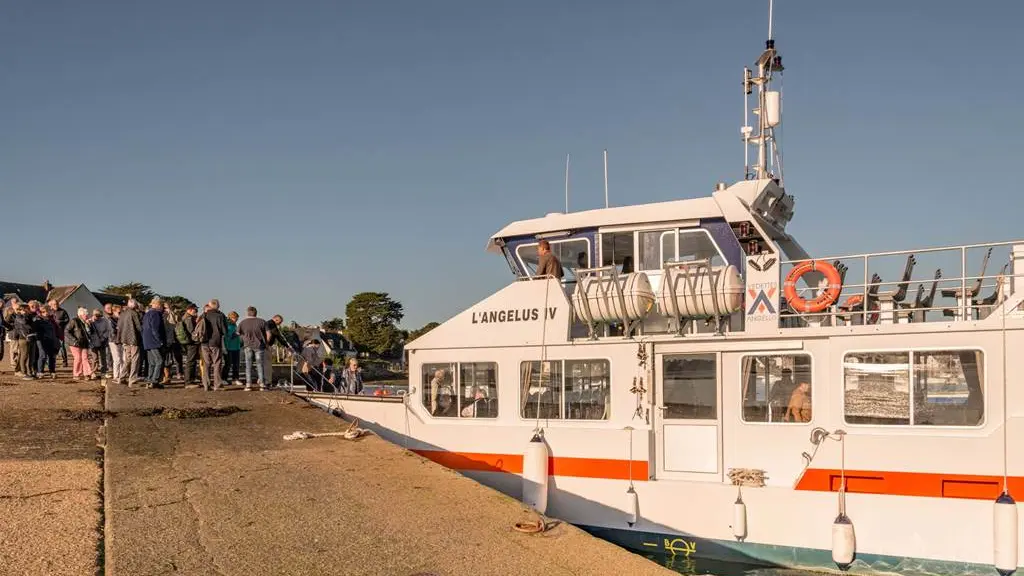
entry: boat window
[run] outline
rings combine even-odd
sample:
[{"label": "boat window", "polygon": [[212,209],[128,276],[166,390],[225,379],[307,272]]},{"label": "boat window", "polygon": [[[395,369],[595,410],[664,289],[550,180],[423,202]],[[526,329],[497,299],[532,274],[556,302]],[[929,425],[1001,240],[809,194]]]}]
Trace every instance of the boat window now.
[{"label": "boat window", "polygon": [[717,363],[715,354],[679,355],[665,356],[663,363],[663,418],[668,419],[713,420],[718,418],[717,405]]},{"label": "boat window", "polygon": [[745,422],[788,423],[810,422],[812,416],[811,407],[812,392],[811,367],[811,357],[807,354],[789,354],[785,355],[768,355],[744,356],[742,363],[742,417]]},{"label": "boat window", "polygon": [[564,403],[563,410],[564,418],[578,420],[607,420],[609,416],[610,385],[609,364],[608,360],[573,360],[565,362],[565,371]]},{"label": "boat window", "polygon": [[712,266],[725,266],[725,261],[720,251],[712,239],[708,231],[703,229],[679,229],[678,234],[678,253],[674,260],[679,262],[701,260],[710,258]]},{"label": "boat window", "polygon": [[562,361],[528,361],[521,363],[521,392],[520,397],[522,417],[528,418],[559,419],[562,393]]},{"label": "boat window", "polygon": [[497,376],[497,364],[492,362],[479,362],[477,363],[460,363],[459,368],[459,385],[460,389],[459,402],[459,415],[463,418],[494,418],[498,417]]},{"label": "boat window", "polygon": [[527,419],[608,420],[610,416],[610,364],[608,360],[529,361],[521,363],[521,416]]},{"label": "boat window", "polygon": [[[565,282],[576,280],[572,269],[579,268],[589,268],[590,250],[590,242],[585,238],[562,240],[549,240],[552,252],[559,260],[563,268]],[[534,276],[539,263],[538,244],[533,243],[519,245],[516,249],[517,257],[529,276]]]},{"label": "boat window", "polygon": [[421,370],[422,400],[424,406],[432,416],[444,418],[496,418],[498,409],[497,388],[497,364],[492,362],[479,362],[477,363],[444,363],[424,364]]},{"label": "boat window", "polygon": [[634,232],[625,232],[623,233],[601,233],[602,266],[610,266],[614,265],[618,267],[620,273],[629,273],[635,271],[634,260]]},{"label": "boat window", "polygon": [[983,355],[982,351],[942,351],[914,352],[914,425],[961,426],[977,426],[983,422],[983,394],[982,379]]},{"label": "boat window", "polygon": [[435,364],[422,364],[421,388],[423,392],[423,404],[432,416],[441,417],[457,417],[458,411],[458,403],[455,393],[455,364]]},{"label": "boat window", "polygon": [[978,426],[983,420],[983,355],[981,351],[967,350],[963,351],[923,351],[860,353],[847,354],[844,360],[845,416],[847,422],[854,424],[961,426]]}]

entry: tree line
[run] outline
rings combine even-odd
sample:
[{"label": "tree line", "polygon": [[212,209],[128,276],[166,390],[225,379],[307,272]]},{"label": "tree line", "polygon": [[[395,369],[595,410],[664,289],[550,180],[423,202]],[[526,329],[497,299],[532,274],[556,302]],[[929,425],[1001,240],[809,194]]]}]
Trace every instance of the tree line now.
[{"label": "tree line", "polygon": [[[431,322],[415,330],[400,329],[399,325],[404,316],[404,306],[385,292],[364,292],[354,295],[345,308],[345,316],[326,319],[319,324],[322,330],[341,334],[353,344],[357,351],[379,357],[400,357],[405,343],[414,340],[438,326],[438,322]],[[102,292],[133,298],[143,306],[148,306],[154,297],[159,296],[178,315],[195,302],[182,295],[159,295],[148,285],[138,282],[105,286]]]}]

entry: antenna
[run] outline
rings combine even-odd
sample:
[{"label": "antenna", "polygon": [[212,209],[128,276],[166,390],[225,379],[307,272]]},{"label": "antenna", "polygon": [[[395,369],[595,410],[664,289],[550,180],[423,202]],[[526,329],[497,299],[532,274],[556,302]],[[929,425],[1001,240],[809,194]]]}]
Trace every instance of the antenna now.
[{"label": "antenna", "polygon": [[[781,123],[781,92],[770,89],[775,71],[781,73],[783,69],[781,58],[776,49],[773,34],[774,0],[769,0],[769,28],[764,50],[755,62],[756,72],[744,66],[743,90],[744,94],[744,123],[740,130],[744,145],[744,171],[745,179],[777,179],[781,185],[783,181],[781,156],[773,131]],[[756,86],[757,91],[755,107],[751,108],[749,98]],[[749,112],[753,112],[757,122],[756,128],[748,124]],[[753,164],[750,164],[750,147],[756,147],[756,156]]]},{"label": "antenna", "polygon": [[608,189],[608,157],[607,148],[604,151],[604,182],[605,204],[605,208],[609,208]]},{"label": "antenna", "polygon": [[565,213],[569,213],[569,162],[570,158],[568,153],[566,157],[565,178]]}]

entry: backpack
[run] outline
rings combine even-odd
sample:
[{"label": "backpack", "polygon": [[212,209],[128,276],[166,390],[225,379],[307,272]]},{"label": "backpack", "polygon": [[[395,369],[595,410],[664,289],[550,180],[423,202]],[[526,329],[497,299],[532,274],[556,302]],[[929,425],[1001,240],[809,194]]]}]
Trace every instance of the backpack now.
[{"label": "backpack", "polygon": [[185,325],[184,318],[176,325],[175,332],[175,337],[178,342],[183,345],[191,344],[192,341],[188,332]]},{"label": "backpack", "polygon": [[204,315],[198,318],[197,318],[195,326],[192,331],[191,336],[193,342],[200,343],[204,342],[208,339],[207,334],[207,320]]}]

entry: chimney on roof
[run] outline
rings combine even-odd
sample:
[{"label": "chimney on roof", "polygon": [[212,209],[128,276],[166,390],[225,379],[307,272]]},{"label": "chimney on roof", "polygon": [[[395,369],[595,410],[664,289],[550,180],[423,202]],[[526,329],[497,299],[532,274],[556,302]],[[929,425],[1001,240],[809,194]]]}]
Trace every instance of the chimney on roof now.
[{"label": "chimney on roof", "polygon": [[50,291],[51,291],[53,287],[49,280],[44,280],[42,287],[43,289],[46,293],[48,295]]}]

